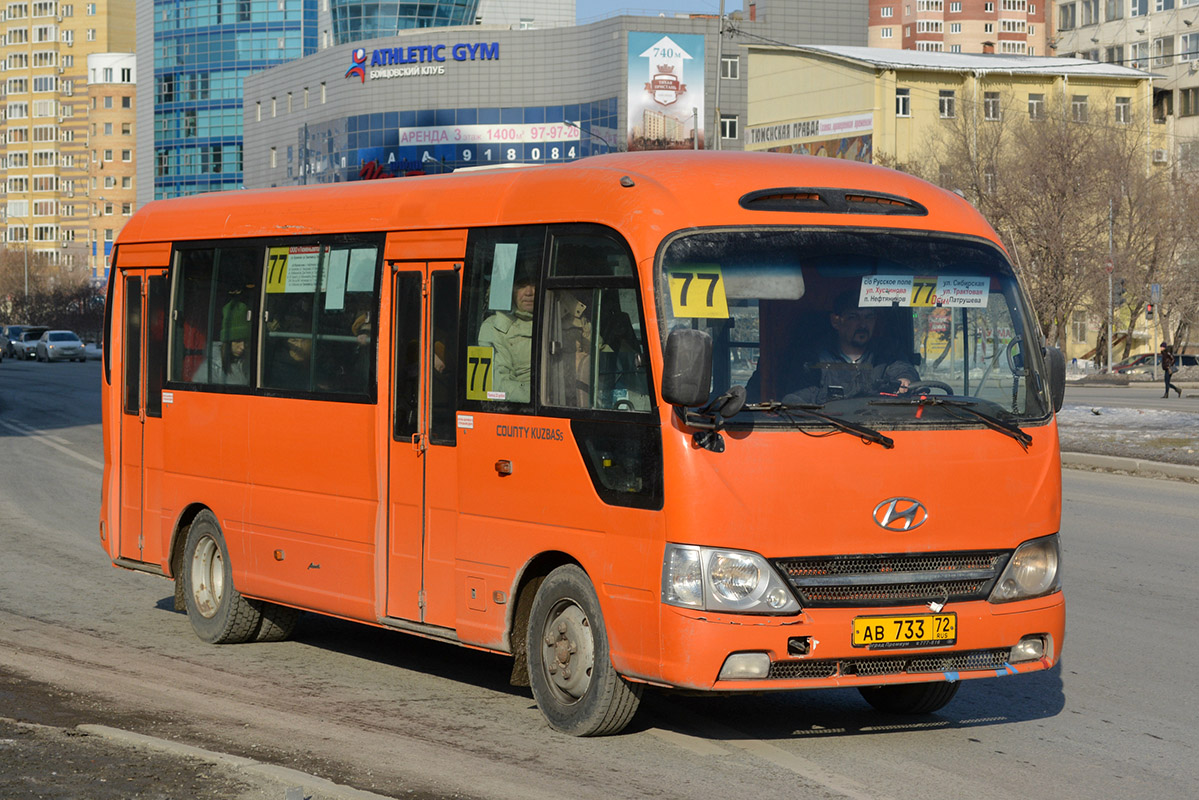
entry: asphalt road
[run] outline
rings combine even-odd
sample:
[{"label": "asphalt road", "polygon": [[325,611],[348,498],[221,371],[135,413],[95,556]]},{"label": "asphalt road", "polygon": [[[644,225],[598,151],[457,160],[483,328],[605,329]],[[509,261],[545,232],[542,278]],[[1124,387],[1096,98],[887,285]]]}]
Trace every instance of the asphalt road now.
[{"label": "asphalt road", "polygon": [[[305,616],[293,642],[212,648],[198,641],[172,605],[172,585],[161,578],[113,569],[99,546],[97,528],[100,440],[97,407],[99,364],[23,364],[4,361],[0,372],[0,797],[299,798],[353,797],[359,789],[390,797],[571,798],[697,798],[754,795],[809,798],[1149,798],[1194,796],[1199,774],[1196,688],[1176,666],[1190,664],[1199,648],[1199,583],[1192,578],[1199,548],[1199,485],[1067,470],[1063,527],[1068,619],[1064,659],[1051,673],[967,683],[946,710],[925,718],[881,717],[852,690],[728,697],[688,697],[650,692],[629,733],[595,741],[558,736],[545,726],[527,691],[507,686],[507,659],[325,618]],[[80,723],[98,724],[240,757],[213,763],[117,739]],[[123,795],[100,791],[122,779]]]}]

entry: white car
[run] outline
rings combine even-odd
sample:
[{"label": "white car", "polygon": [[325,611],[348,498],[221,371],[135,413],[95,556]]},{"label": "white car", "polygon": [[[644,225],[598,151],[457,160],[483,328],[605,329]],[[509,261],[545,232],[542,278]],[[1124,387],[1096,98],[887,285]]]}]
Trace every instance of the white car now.
[{"label": "white car", "polygon": [[41,335],[41,331],[27,331],[22,333],[20,338],[13,343],[14,358],[21,360],[36,358],[36,347]]},{"label": "white car", "polygon": [[86,358],[83,343],[74,332],[67,330],[52,330],[44,332],[36,344],[36,359],[40,362],[67,360],[83,362]]}]

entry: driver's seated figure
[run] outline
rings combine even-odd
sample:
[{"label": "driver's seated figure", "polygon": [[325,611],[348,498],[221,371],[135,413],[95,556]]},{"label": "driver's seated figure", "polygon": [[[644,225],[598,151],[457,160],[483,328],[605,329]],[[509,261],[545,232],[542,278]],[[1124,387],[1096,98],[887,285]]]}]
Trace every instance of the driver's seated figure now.
[{"label": "driver's seated figure", "polygon": [[793,364],[785,376],[788,392],[782,400],[787,403],[822,404],[832,400],[884,393],[904,393],[910,383],[919,380],[919,375],[910,362],[885,358],[874,339],[878,316],[878,309],[858,307],[857,291],[850,290],[841,293],[835,298],[829,318],[830,328],[824,347],[819,351],[814,361]]}]

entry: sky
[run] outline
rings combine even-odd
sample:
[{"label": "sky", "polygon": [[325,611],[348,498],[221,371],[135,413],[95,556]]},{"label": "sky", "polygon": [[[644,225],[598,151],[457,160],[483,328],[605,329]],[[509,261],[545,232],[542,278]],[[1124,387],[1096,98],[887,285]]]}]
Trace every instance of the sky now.
[{"label": "sky", "polygon": [[[720,0],[576,0],[576,20],[581,23],[600,17],[612,16],[618,12],[639,15],[656,15],[660,13],[672,14],[679,12],[708,13],[715,14],[720,10]],[[742,10],[743,0],[725,0],[725,13]]]}]

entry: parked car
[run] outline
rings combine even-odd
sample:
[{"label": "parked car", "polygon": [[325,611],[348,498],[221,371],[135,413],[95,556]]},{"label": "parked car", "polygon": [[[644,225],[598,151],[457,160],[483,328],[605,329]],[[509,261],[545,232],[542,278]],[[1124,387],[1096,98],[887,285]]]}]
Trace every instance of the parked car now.
[{"label": "parked car", "polygon": [[69,360],[82,362],[86,360],[83,343],[73,331],[65,330],[48,330],[36,341],[36,359],[40,362],[46,362],[62,360]]},{"label": "parked car", "polygon": [[[1129,357],[1113,365],[1112,372],[1118,374],[1134,374],[1147,373],[1155,369],[1160,372],[1160,357],[1155,353],[1146,353]],[[1175,354],[1177,366],[1182,367],[1191,367],[1199,365],[1199,355],[1193,354]]]},{"label": "parked car", "polygon": [[14,358],[21,359],[32,359],[36,357],[36,345],[42,334],[48,330],[46,327],[26,327],[18,339],[14,344]]},{"label": "parked car", "polygon": [[6,326],[2,330],[2,338],[0,338],[0,348],[2,348],[7,356],[12,357],[16,357],[16,345],[21,339],[22,334],[28,326],[15,324]]}]

